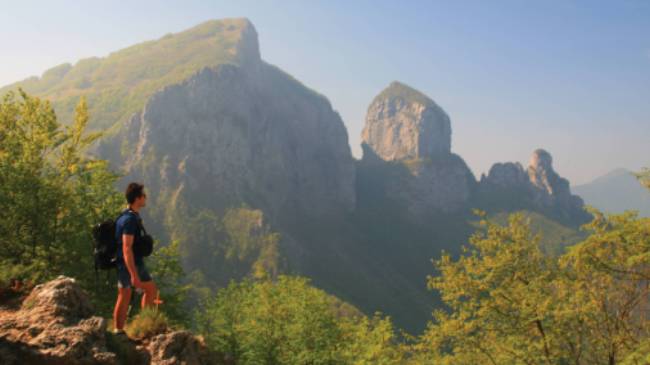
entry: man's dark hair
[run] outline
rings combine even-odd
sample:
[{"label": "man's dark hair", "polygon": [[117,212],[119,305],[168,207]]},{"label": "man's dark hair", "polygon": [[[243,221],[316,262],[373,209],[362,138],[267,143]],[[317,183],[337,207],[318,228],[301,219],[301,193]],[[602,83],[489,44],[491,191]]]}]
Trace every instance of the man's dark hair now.
[{"label": "man's dark hair", "polygon": [[126,199],[129,204],[133,204],[136,199],[144,194],[143,189],[144,191],[144,185],[136,182],[133,182],[128,185],[126,189],[125,194]]}]

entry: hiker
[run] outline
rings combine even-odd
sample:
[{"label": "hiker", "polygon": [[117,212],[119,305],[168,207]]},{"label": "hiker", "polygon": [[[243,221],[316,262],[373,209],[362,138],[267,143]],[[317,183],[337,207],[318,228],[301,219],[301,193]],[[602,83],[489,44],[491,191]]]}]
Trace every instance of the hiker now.
[{"label": "hiker", "polygon": [[133,288],[140,289],[144,292],[141,302],[141,307],[152,306],[157,293],[157,289],[144,264],[144,258],[137,249],[146,234],[142,225],[142,221],[139,215],[140,209],[146,206],[146,194],[144,190],[144,185],[133,182],[128,185],[125,192],[128,207],[122,213],[115,223],[115,232],[117,244],[117,252],[118,294],[113,315],[114,319],[114,333],[123,333]]}]

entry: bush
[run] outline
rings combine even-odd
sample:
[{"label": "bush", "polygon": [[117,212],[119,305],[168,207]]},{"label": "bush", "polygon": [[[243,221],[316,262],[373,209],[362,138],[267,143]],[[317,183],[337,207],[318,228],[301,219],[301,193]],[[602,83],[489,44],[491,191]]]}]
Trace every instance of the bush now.
[{"label": "bush", "polygon": [[130,338],[139,339],[149,338],[159,334],[164,333],[169,329],[169,322],[167,317],[163,313],[152,307],[144,307],[127,325],[125,331]]},{"label": "bush", "polygon": [[85,150],[100,137],[101,133],[85,133],[89,118],[85,101],[81,99],[77,107],[74,120],[66,126],[60,124],[50,103],[28,95],[21,91],[18,97],[10,91],[0,102],[0,281],[15,279],[34,282],[42,282],[62,274],[78,278],[85,289],[95,289],[96,293],[93,300],[102,313],[108,313],[112,304],[114,281],[97,289],[92,273],[93,268],[91,227],[96,223],[114,215],[119,209],[123,199],[113,186],[118,176],[110,171],[106,161],[89,158],[84,155]]},{"label": "bush", "polygon": [[321,290],[311,286],[307,279],[280,275],[276,281],[268,279],[258,280],[244,280],[239,283],[233,283],[218,292],[216,297],[206,303],[204,310],[199,313],[197,323],[209,346],[217,352],[225,354],[239,363],[274,364],[397,364],[403,358],[395,343],[395,338],[390,320],[377,317],[370,320],[361,314],[342,318],[337,311],[338,305],[333,305],[333,297]]}]

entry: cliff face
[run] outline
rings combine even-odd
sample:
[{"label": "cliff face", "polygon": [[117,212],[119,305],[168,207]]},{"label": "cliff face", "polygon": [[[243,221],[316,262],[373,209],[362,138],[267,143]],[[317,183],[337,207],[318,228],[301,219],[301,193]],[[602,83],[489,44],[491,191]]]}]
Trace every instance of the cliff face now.
[{"label": "cliff face", "polygon": [[393,82],[375,98],[368,108],[365,126],[362,133],[362,141],[368,145],[377,156],[386,161],[417,159],[431,158],[448,155],[451,150],[451,126],[449,117],[437,104],[420,92],[398,82]]},{"label": "cliff face", "polygon": [[[583,202],[579,197],[571,194],[568,181],[557,174],[553,168],[551,154],[541,149],[535,150],[526,169],[518,163],[496,163],[478,183],[461,157],[451,152],[451,129],[449,117],[435,102],[420,92],[398,82],[393,82],[375,98],[369,107],[362,135],[364,156],[359,165],[358,179],[361,186],[373,186],[373,180],[381,193],[372,195],[371,199],[389,199],[405,209],[414,222],[423,222],[433,214],[452,214],[479,208],[492,212],[524,209],[537,211],[572,225],[582,224],[591,217],[583,209]],[[368,199],[368,195],[359,191],[359,196]],[[361,201],[362,206],[368,202]]]},{"label": "cliff face", "polygon": [[122,125],[118,134],[99,148],[99,154],[127,168],[128,178],[145,179],[157,196],[175,199],[179,197],[196,208],[209,208],[217,211],[244,203],[263,210],[271,222],[303,216],[319,217],[351,211],[355,206],[354,167],[346,131],[341,119],[325,98],[305,87],[282,71],[261,61],[254,49],[258,43],[250,41],[240,47],[247,50],[240,58],[239,65],[228,64],[200,70],[184,82],[166,87],[149,98],[143,109]]},{"label": "cliff face", "polygon": [[[184,241],[181,248],[188,273],[197,270],[203,274],[219,272],[219,277],[206,277],[209,286],[239,278],[252,270],[245,268],[251,247],[264,247],[270,267],[287,267],[306,276],[311,269],[332,267],[313,247],[318,243],[311,232],[297,240],[295,231],[302,230],[305,223],[317,224],[349,215],[356,207],[355,168],[343,122],[326,98],[309,89],[279,69],[260,60],[256,41],[249,37],[239,48],[244,50],[235,63],[203,68],[184,81],[164,87],[149,98],[143,108],[119,126],[114,135],[103,140],[96,153],[126,173],[119,185],[124,186],[130,181],[143,181],[149,193],[148,206],[143,215],[150,229],[163,243],[175,238]],[[281,240],[276,247],[267,243],[253,244],[242,238],[236,245],[246,252],[236,255],[224,248],[236,238],[223,237],[222,230],[212,228],[223,224],[222,219],[228,212],[243,206],[259,213],[272,232],[280,232]],[[227,271],[231,266],[239,269]]]},{"label": "cliff face", "polygon": [[551,154],[542,149],[537,149],[532,154],[529,165],[526,170],[518,163],[496,163],[490,170],[487,176],[482,176],[478,190],[479,201],[489,207],[499,207],[509,209],[530,209],[540,211],[563,221],[574,224],[580,224],[589,220],[591,216],[583,210],[584,203],[581,198],[571,193],[568,180],[560,176],[553,168]]},{"label": "cliff face", "polygon": [[465,208],[471,197],[475,182],[475,178],[461,157],[451,152],[451,127],[449,117],[438,105],[425,95],[399,82],[393,82],[375,98],[369,107],[362,136],[364,154],[362,164],[384,165],[386,170],[393,170],[385,184],[385,191],[388,198],[402,203],[413,218],[423,217],[433,212],[456,212]]}]

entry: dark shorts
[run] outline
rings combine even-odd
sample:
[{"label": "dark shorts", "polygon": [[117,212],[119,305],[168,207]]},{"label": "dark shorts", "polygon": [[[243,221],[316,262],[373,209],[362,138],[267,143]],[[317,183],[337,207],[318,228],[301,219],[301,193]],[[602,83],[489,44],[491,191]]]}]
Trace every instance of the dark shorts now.
[{"label": "dark shorts", "polygon": [[[117,263],[118,284],[118,288],[128,288],[132,287],[131,280],[131,276],[125,264],[121,263]],[[144,282],[151,281],[152,279],[145,266],[143,261],[143,263],[136,263],[136,267],[140,281]]]}]

